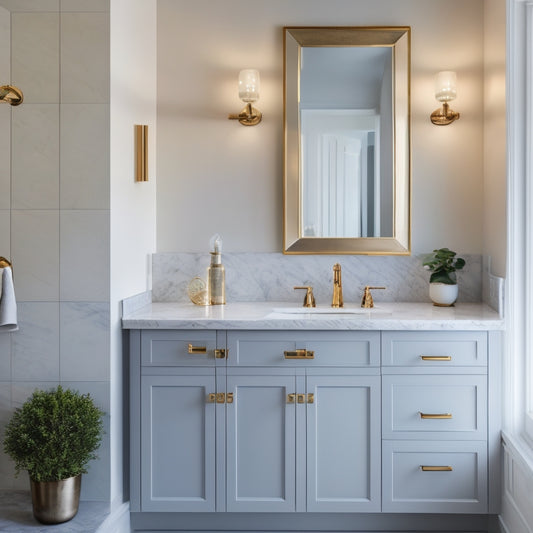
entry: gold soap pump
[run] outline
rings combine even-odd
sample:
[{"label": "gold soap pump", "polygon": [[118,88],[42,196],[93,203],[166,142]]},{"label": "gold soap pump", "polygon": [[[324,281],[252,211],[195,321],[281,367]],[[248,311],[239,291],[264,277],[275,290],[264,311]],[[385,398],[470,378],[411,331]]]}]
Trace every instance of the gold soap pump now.
[{"label": "gold soap pump", "polygon": [[211,258],[211,262],[207,270],[208,302],[209,305],[222,305],[226,303],[225,296],[225,269],[221,262],[222,240],[219,234],[215,234],[210,238]]}]

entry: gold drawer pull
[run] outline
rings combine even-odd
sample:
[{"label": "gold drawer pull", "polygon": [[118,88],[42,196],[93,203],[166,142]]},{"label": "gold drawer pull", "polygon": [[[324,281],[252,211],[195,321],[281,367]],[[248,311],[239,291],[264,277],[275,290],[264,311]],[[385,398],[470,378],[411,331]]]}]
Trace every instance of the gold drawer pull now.
[{"label": "gold drawer pull", "polygon": [[313,404],[314,402],[314,395],[313,393],[309,393],[308,395],[307,393],[307,403],[309,404]]},{"label": "gold drawer pull", "polygon": [[188,345],[188,353],[191,354],[206,354],[207,352],[207,347],[205,346],[193,346],[190,342]]},{"label": "gold drawer pull", "polygon": [[445,472],[443,471],[450,472],[454,469],[450,466],[433,466],[421,465],[420,467],[422,471],[427,472]]},{"label": "gold drawer pull", "polygon": [[207,402],[210,403],[214,403],[216,399],[216,394],[214,393],[209,393],[207,397]]},{"label": "gold drawer pull", "polygon": [[314,351],[309,351],[305,349],[298,349],[294,351],[284,351],[284,355],[285,359],[314,359]]},{"label": "gold drawer pull", "polygon": [[449,356],[435,356],[425,355],[421,355],[420,358],[424,361],[451,361],[453,357]]},{"label": "gold drawer pull", "polygon": [[227,358],[228,350],[222,349],[216,349],[214,350],[215,358],[220,359],[225,359]]},{"label": "gold drawer pull", "polygon": [[234,393],[227,393],[226,396],[226,403],[231,404],[233,403],[234,399]]},{"label": "gold drawer pull", "polygon": [[305,403],[306,395],[304,394],[297,394],[296,396],[298,405],[299,404],[301,404]]},{"label": "gold drawer pull", "polygon": [[292,393],[288,394],[287,395],[287,403],[292,404],[296,403],[295,402],[295,399],[296,395]]},{"label": "gold drawer pull", "polygon": [[419,412],[421,420],[422,419],[452,419],[452,414],[450,413],[438,413],[434,414],[426,413]]}]

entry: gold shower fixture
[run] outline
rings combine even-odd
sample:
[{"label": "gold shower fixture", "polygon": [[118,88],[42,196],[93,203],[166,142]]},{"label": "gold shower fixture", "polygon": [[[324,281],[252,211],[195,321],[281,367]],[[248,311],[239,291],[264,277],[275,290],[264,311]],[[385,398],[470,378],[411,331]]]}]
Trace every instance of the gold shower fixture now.
[{"label": "gold shower fixture", "polygon": [[0,102],[4,103],[8,103],[13,106],[19,106],[23,101],[23,95],[22,91],[18,88],[14,86],[8,85],[0,86]]}]

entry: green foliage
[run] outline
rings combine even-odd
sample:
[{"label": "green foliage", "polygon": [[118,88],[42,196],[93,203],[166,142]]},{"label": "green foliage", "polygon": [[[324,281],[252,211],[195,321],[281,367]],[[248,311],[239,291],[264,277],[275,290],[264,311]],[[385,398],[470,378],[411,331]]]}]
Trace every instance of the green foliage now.
[{"label": "green foliage", "polygon": [[426,259],[423,263],[424,267],[432,272],[430,279],[430,283],[435,283],[437,282],[452,285],[457,283],[455,271],[462,269],[465,265],[465,260],[462,258],[455,258],[456,253],[446,248],[442,248],[434,251]]},{"label": "green foliage", "polygon": [[4,442],[4,450],[15,462],[17,476],[21,470],[27,470],[33,481],[56,481],[87,472],[86,467],[90,460],[97,458],[95,451],[99,446],[102,438],[103,428],[102,418],[104,413],[95,405],[89,394],[82,395],[75,391],[58,387],[49,391],[36,390],[30,398],[20,408],[16,409],[6,428]]}]

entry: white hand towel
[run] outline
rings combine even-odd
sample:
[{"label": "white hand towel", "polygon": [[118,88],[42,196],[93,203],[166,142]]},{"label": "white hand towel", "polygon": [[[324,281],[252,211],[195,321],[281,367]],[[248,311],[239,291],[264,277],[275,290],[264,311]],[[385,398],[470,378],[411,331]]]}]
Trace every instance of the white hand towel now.
[{"label": "white hand towel", "polygon": [[1,276],[0,315],[0,332],[13,331],[18,330],[17,319],[17,308],[13,281],[12,270],[9,266],[2,269]]}]

